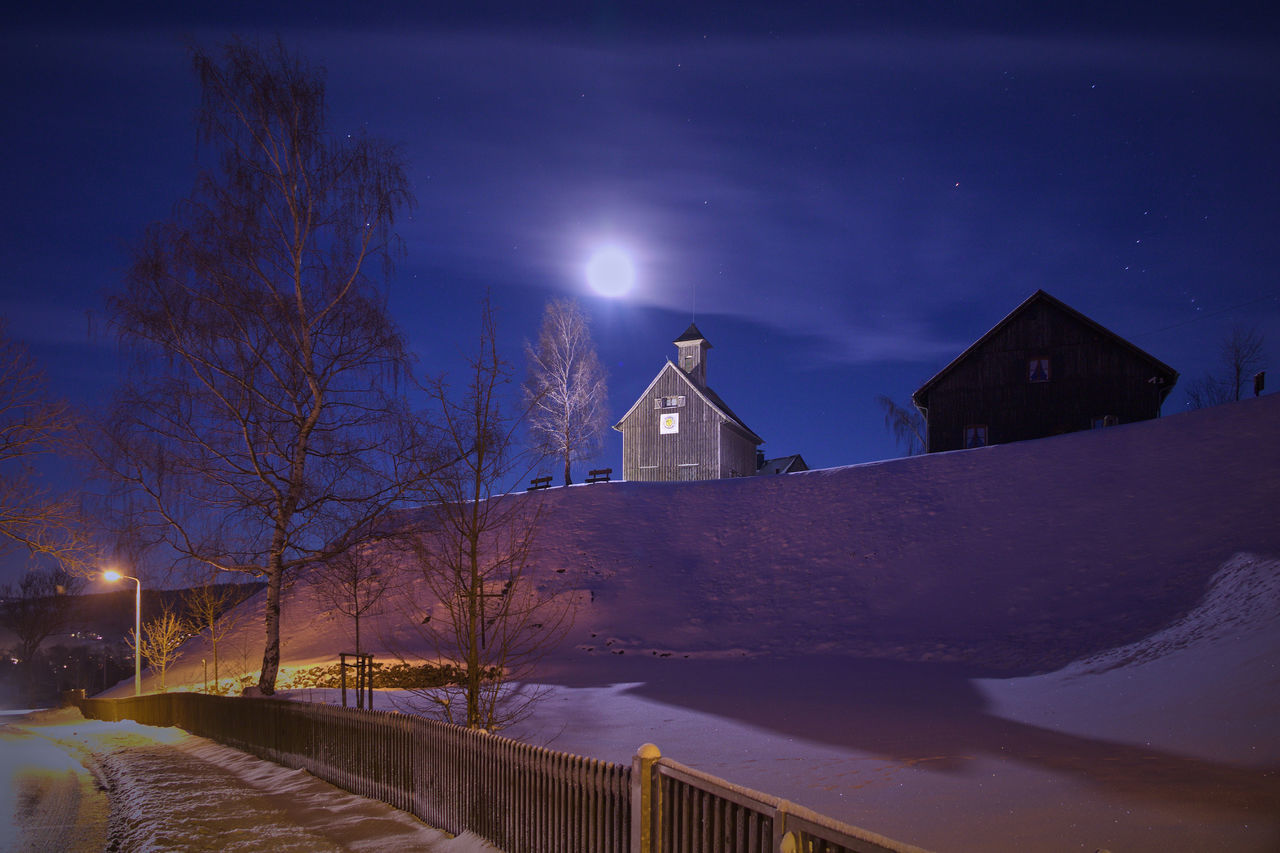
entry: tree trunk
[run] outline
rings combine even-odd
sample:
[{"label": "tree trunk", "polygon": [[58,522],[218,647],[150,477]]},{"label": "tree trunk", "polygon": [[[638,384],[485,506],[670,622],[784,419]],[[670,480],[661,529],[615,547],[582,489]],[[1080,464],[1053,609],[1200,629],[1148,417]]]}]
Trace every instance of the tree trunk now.
[{"label": "tree trunk", "polygon": [[262,667],[259,682],[259,687],[263,695],[274,695],[275,685],[280,659],[280,620],[282,577],[283,569],[279,562],[279,555],[273,555],[271,561],[272,565],[268,578],[265,611],[265,623],[266,633]]},{"label": "tree trunk", "polygon": [[572,484],[570,467],[570,460],[569,455],[566,451],[564,466],[564,485],[568,486]]},{"label": "tree trunk", "polygon": [[467,653],[467,728],[481,728],[480,708],[479,703],[481,682],[480,673],[480,634],[483,618],[483,588],[478,565],[478,543],[473,535],[468,544],[469,551],[470,589],[468,605],[469,609],[469,639]]}]

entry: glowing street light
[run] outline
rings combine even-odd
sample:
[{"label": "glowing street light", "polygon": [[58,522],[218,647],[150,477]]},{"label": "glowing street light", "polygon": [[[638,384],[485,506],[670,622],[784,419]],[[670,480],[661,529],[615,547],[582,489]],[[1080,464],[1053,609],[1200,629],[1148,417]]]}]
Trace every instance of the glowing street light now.
[{"label": "glowing street light", "polygon": [[103,579],[113,582],[123,579],[133,580],[136,585],[135,612],[135,632],[134,636],[135,656],[135,696],[141,696],[141,624],[140,620],[141,612],[141,582],[138,578],[122,575],[119,571],[109,570],[103,573]]}]

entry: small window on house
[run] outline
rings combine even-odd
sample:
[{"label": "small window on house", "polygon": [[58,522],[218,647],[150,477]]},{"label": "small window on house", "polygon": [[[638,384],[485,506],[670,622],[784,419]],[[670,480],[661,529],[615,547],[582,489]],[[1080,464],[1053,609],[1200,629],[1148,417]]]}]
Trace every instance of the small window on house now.
[{"label": "small window on house", "polygon": [[969,425],[964,428],[964,442],[963,447],[967,449],[987,446],[987,425]]},{"label": "small window on house", "polygon": [[656,397],[655,404],[656,409],[681,407],[685,405],[686,398],[683,394],[676,396]]},{"label": "small window on house", "polygon": [[1034,383],[1038,383],[1049,382],[1051,378],[1050,361],[1048,357],[1034,357],[1027,360],[1027,377],[1029,382]]},{"label": "small window on house", "polygon": [[1093,429],[1098,429],[1118,425],[1118,417],[1111,415],[1093,417],[1091,421],[1091,425]]}]

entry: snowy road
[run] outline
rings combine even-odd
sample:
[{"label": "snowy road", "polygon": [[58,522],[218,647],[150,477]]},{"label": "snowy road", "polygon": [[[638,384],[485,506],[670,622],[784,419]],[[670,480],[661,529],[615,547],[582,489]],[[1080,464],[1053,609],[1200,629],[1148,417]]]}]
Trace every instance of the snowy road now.
[{"label": "snowy road", "polygon": [[[292,771],[175,729],[85,720],[75,710],[65,710],[9,720],[0,729],[5,787],[0,804],[0,851],[98,851],[108,847],[126,851],[350,851],[383,850],[467,853],[493,850],[472,836],[454,839],[389,806],[344,792],[302,771]],[[95,768],[106,794],[86,766]]]},{"label": "snowy road", "polygon": [[107,845],[108,799],[82,763],[75,749],[37,733],[36,729],[5,724],[0,726],[0,770],[5,775],[0,797],[0,842],[4,851],[65,851],[75,853],[102,850]]}]

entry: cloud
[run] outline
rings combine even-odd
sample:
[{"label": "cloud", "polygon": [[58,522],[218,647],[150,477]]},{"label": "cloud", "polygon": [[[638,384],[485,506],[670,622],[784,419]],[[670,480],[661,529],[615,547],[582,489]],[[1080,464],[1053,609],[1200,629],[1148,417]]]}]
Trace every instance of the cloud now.
[{"label": "cloud", "polygon": [[[844,363],[924,357],[955,347],[956,333],[946,331],[955,308],[978,299],[1011,307],[1039,286],[1092,277],[1120,242],[1114,223],[1142,160],[1139,146],[1162,145],[1188,121],[1176,108],[1143,101],[1183,74],[1226,80],[1263,72],[1260,53],[1206,42],[982,35],[861,34],[772,39],[758,36],[593,41],[582,36],[453,34],[408,34],[378,48],[399,84],[392,135],[405,139],[422,206],[405,233],[410,249],[462,274],[542,289],[580,289],[581,265],[594,240],[627,243],[639,258],[641,280],[630,298],[640,305],[745,318],[785,331],[806,330],[823,356]],[[339,52],[339,65],[354,61],[365,49],[358,41]],[[360,77],[365,89],[386,88],[376,75]],[[331,62],[335,82],[348,76]]]}]

